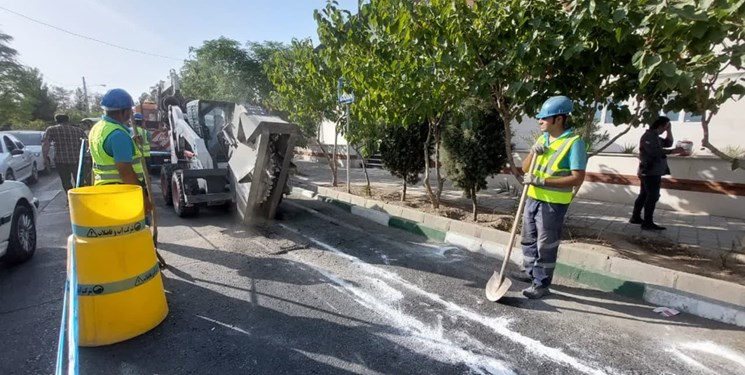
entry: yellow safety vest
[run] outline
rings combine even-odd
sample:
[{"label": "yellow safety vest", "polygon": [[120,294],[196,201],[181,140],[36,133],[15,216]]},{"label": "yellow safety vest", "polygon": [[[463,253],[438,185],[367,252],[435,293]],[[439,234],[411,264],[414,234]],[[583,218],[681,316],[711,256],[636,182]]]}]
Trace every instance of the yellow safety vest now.
[{"label": "yellow safety vest", "polygon": [[[94,177],[94,185],[102,185],[116,183],[124,183],[118,171],[113,155],[109,155],[104,148],[104,142],[111,133],[118,130],[126,132],[129,136],[129,130],[125,127],[119,124],[113,123],[102,119],[91,128],[89,135],[90,151],[93,161],[93,165],[92,169]],[[144,180],[144,174],[141,163],[141,159],[142,155],[132,140],[133,154],[132,167],[138,178],[142,183]]]},{"label": "yellow safety vest", "polygon": [[150,157],[151,153],[151,148],[150,144],[149,133],[147,129],[143,126],[137,126],[137,130],[138,134],[142,139],[142,145],[143,153],[145,157]]},{"label": "yellow safety vest", "polygon": [[[574,142],[576,142],[580,137],[571,133],[568,133],[552,142],[547,148],[545,153],[537,157],[535,167],[533,174],[547,180],[551,178],[569,176],[571,175],[571,170],[559,167],[560,162],[566,157]],[[572,201],[572,187],[560,187],[538,186],[530,185],[528,191],[528,196],[534,199],[549,203],[568,204]],[[542,135],[539,141],[543,141]]]}]

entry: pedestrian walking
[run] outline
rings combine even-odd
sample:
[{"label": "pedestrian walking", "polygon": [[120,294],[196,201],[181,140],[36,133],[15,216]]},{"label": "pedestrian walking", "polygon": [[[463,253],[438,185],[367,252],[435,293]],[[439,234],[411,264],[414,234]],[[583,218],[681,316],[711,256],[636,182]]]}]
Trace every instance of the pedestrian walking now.
[{"label": "pedestrian walking", "polygon": [[[661,179],[663,175],[669,175],[670,171],[667,161],[667,154],[679,154],[686,151],[681,147],[670,149],[674,142],[670,119],[666,116],[661,116],[650,125],[648,130],[642,135],[639,145],[639,165],[637,173],[640,180],[640,192],[635,201],[631,219],[628,221],[632,224],[641,224],[642,230],[665,230],[666,228],[655,223],[653,218],[656,205],[660,197]],[[660,137],[663,133],[667,133],[665,138]]]},{"label": "pedestrian walking", "polygon": [[[55,166],[63,187],[66,192],[73,188],[77,179],[77,173],[81,142],[87,137],[84,131],[80,128],[69,123],[69,116],[65,114],[56,114],[55,119],[56,125],[50,126],[45,131],[42,150],[45,160],[49,160],[49,153],[52,142],[54,149],[54,158]],[[84,178],[83,181],[89,181],[89,178]],[[90,170],[90,168],[84,168],[84,170]]]},{"label": "pedestrian walking", "polygon": [[[530,283],[532,285],[521,292],[528,298],[535,299],[548,295],[553,276],[567,210],[574,197],[574,190],[584,182],[587,159],[586,143],[574,133],[569,122],[574,103],[567,96],[554,96],[544,102],[537,116],[540,129],[542,133],[523,162],[522,168],[526,172],[523,183],[529,185],[523,218],[522,243],[524,271],[511,273],[512,278]],[[534,171],[528,171],[533,158],[536,158]]]}]

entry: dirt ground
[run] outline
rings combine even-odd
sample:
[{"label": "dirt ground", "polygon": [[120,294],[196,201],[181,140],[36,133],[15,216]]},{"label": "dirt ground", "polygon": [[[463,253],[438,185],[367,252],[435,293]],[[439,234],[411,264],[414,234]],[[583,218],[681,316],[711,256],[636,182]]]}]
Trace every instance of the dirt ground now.
[{"label": "dirt ground", "polygon": [[[690,248],[669,241],[663,242],[644,237],[574,227],[570,225],[565,227],[563,238],[565,242],[581,244],[600,249],[611,249],[623,257],[662,267],[732,282],[745,285],[745,265],[726,261],[722,259],[711,259],[694,254]],[[386,203],[420,210],[429,213],[465,222],[474,223],[471,204],[442,199],[439,210],[433,209],[426,195],[407,193],[406,202],[401,202],[401,190],[373,188],[368,196],[365,186],[352,186],[352,194],[371,199],[382,201]],[[510,232],[514,218],[514,213],[496,212],[480,206],[477,224],[482,226]],[[346,192],[346,187],[340,186],[337,190]],[[517,201],[513,209],[517,210]]]}]

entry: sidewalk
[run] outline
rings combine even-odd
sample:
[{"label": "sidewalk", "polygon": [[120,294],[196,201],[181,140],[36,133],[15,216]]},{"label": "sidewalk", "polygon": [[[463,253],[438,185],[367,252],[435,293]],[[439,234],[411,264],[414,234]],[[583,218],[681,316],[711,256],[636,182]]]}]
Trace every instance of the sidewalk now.
[{"label": "sidewalk", "polygon": [[[631,205],[586,200],[579,197],[572,204],[568,213],[567,224],[572,227],[581,228],[598,233],[613,233],[630,237],[667,241],[686,246],[698,254],[713,252],[712,258],[733,250],[742,252],[745,235],[745,220],[675,211],[658,209],[655,215],[656,221],[668,229],[658,232],[642,231],[638,225],[628,224],[632,209]],[[487,189],[478,193],[479,206],[483,208],[482,212],[510,212],[514,205],[514,199],[507,194],[497,193],[501,182],[490,178]],[[321,162],[297,161],[298,171],[296,179],[319,185],[326,185],[330,183],[331,175],[327,164]],[[376,188],[389,189],[401,189],[401,181],[383,169],[368,169],[372,186]],[[470,200],[464,198],[461,190],[454,187],[450,181],[446,181],[442,197],[446,201],[457,202],[470,205]],[[353,185],[365,185],[365,177],[362,168],[352,168],[349,173]],[[421,183],[407,188],[407,195],[425,194]],[[341,187],[345,182],[346,170],[340,168],[338,177]]]}]

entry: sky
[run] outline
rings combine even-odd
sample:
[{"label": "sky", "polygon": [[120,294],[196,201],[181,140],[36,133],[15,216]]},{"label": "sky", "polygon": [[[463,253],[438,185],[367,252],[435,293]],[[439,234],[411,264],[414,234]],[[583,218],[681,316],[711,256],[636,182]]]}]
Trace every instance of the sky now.
[{"label": "sky", "polygon": [[[158,57],[120,49],[65,33],[0,9],[0,32],[11,35],[14,39],[9,45],[19,52],[18,60],[25,65],[38,68],[48,83],[71,90],[82,86],[82,76],[86,79],[89,92],[102,92],[117,87],[126,89],[135,99],[160,80],[167,80],[170,69],[179,69],[188,55],[189,47],[198,47],[205,41],[225,36],[244,43],[248,41],[277,41],[289,43],[293,38],[311,38],[318,43],[313,11],[324,7],[327,0],[215,0],[211,1],[133,0],[128,1],[96,0],[0,0],[1,7],[62,29],[123,47],[166,57]],[[356,10],[357,0],[337,0],[341,7]]]}]

